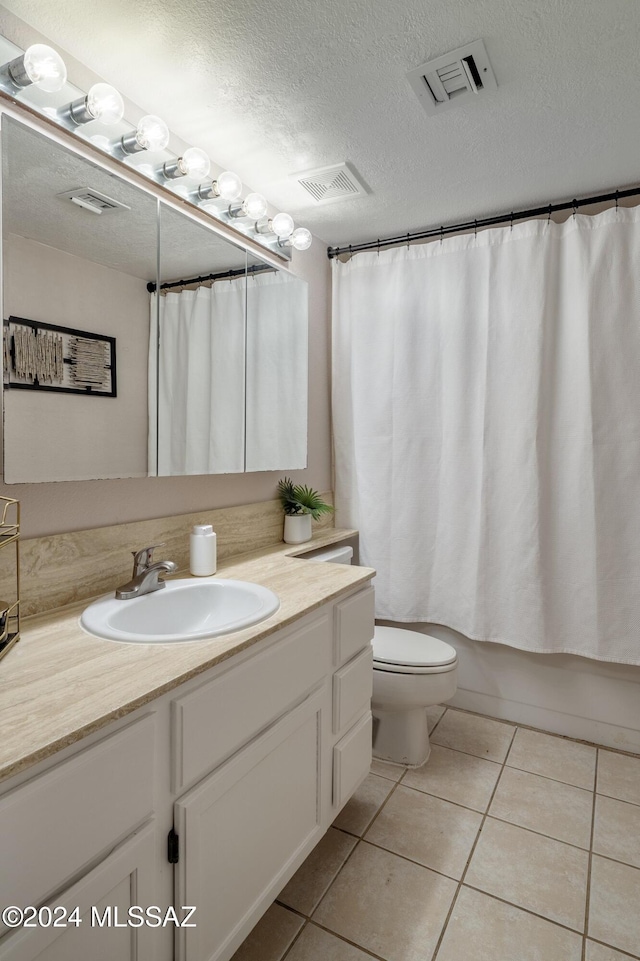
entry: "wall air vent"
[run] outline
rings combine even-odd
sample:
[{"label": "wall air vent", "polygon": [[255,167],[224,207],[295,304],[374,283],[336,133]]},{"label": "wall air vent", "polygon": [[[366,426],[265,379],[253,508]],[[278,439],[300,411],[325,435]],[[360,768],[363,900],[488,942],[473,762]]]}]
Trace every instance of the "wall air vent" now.
[{"label": "wall air vent", "polygon": [[326,204],[338,201],[352,199],[358,196],[363,196],[368,192],[348,163],[342,163],[309,171],[295,175],[296,179],[308,192],[317,204]]},{"label": "wall air vent", "polygon": [[482,40],[477,40],[460,48],[433,60],[409,72],[407,77],[425,112],[430,115],[436,115],[448,108],[462,104],[474,96],[496,88],[497,83]]},{"label": "wall air vent", "polygon": [[126,205],[111,198],[92,188],[82,187],[68,191],[59,193],[56,195],[62,199],[70,201],[83,209],[94,213],[101,214],[105,212],[122,209],[128,210],[132,209]]}]

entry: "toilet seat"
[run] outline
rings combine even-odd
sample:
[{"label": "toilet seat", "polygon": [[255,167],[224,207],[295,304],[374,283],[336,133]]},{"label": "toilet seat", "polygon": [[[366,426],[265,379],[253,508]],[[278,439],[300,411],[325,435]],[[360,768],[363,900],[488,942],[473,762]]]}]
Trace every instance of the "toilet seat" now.
[{"label": "toilet seat", "polygon": [[443,673],[454,670],[457,666],[457,655],[455,649],[440,639],[414,631],[399,628],[376,626],[373,641],[373,666],[375,670],[401,674],[430,674]]}]

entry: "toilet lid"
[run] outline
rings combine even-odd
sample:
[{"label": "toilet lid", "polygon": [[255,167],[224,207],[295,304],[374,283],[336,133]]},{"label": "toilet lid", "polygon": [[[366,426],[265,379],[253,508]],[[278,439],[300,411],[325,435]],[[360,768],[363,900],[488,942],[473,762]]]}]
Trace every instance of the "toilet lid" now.
[{"label": "toilet lid", "polygon": [[443,666],[454,662],[457,656],[454,648],[445,642],[434,637],[410,630],[397,628],[376,626],[373,641],[373,660],[387,664],[423,667]]}]

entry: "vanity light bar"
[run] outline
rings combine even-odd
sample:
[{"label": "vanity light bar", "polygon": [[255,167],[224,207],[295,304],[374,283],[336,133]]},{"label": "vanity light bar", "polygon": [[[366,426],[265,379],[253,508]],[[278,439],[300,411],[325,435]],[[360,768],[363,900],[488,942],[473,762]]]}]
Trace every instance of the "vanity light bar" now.
[{"label": "vanity light bar", "polygon": [[[260,193],[251,192],[241,201],[242,182],[234,172],[225,171],[212,181],[206,182],[210,168],[209,156],[201,148],[189,147],[182,156],[168,160],[159,167],[151,164],[137,165],[136,171],[160,183],[165,183],[186,177],[200,181],[194,192],[181,191],[188,200],[213,217],[228,221],[251,220],[254,238],[268,248],[281,252],[291,248],[303,250],[310,246],[313,235],[305,228],[295,228],[290,214],[280,213],[271,218],[267,217],[267,202]],[[67,82],[67,71],[63,59],[53,48],[43,44],[33,44],[24,53],[0,66],[0,87],[15,99],[22,90],[32,85],[47,93],[58,93]],[[92,85],[87,94],[68,103],[59,109],[46,108],[43,112],[71,131],[94,120],[106,126],[118,124],[124,117],[124,102],[119,92],[109,84],[100,82]],[[95,146],[116,157],[131,156],[144,151],[159,151],[167,149],[170,134],[166,123],[156,115],[145,115],[134,129],[112,141],[101,134],[90,138]]]}]

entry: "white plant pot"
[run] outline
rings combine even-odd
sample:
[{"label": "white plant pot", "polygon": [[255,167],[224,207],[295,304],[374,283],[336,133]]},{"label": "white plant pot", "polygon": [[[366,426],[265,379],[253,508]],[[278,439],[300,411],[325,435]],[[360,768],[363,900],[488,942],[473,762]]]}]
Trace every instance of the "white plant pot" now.
[{"label": "white plant pot", "polygon": [[312,537],[312,519],[311,514],[300,514],[296,515],[284,515],[284,542],[290,544],[297,544],[309,541]]}]

